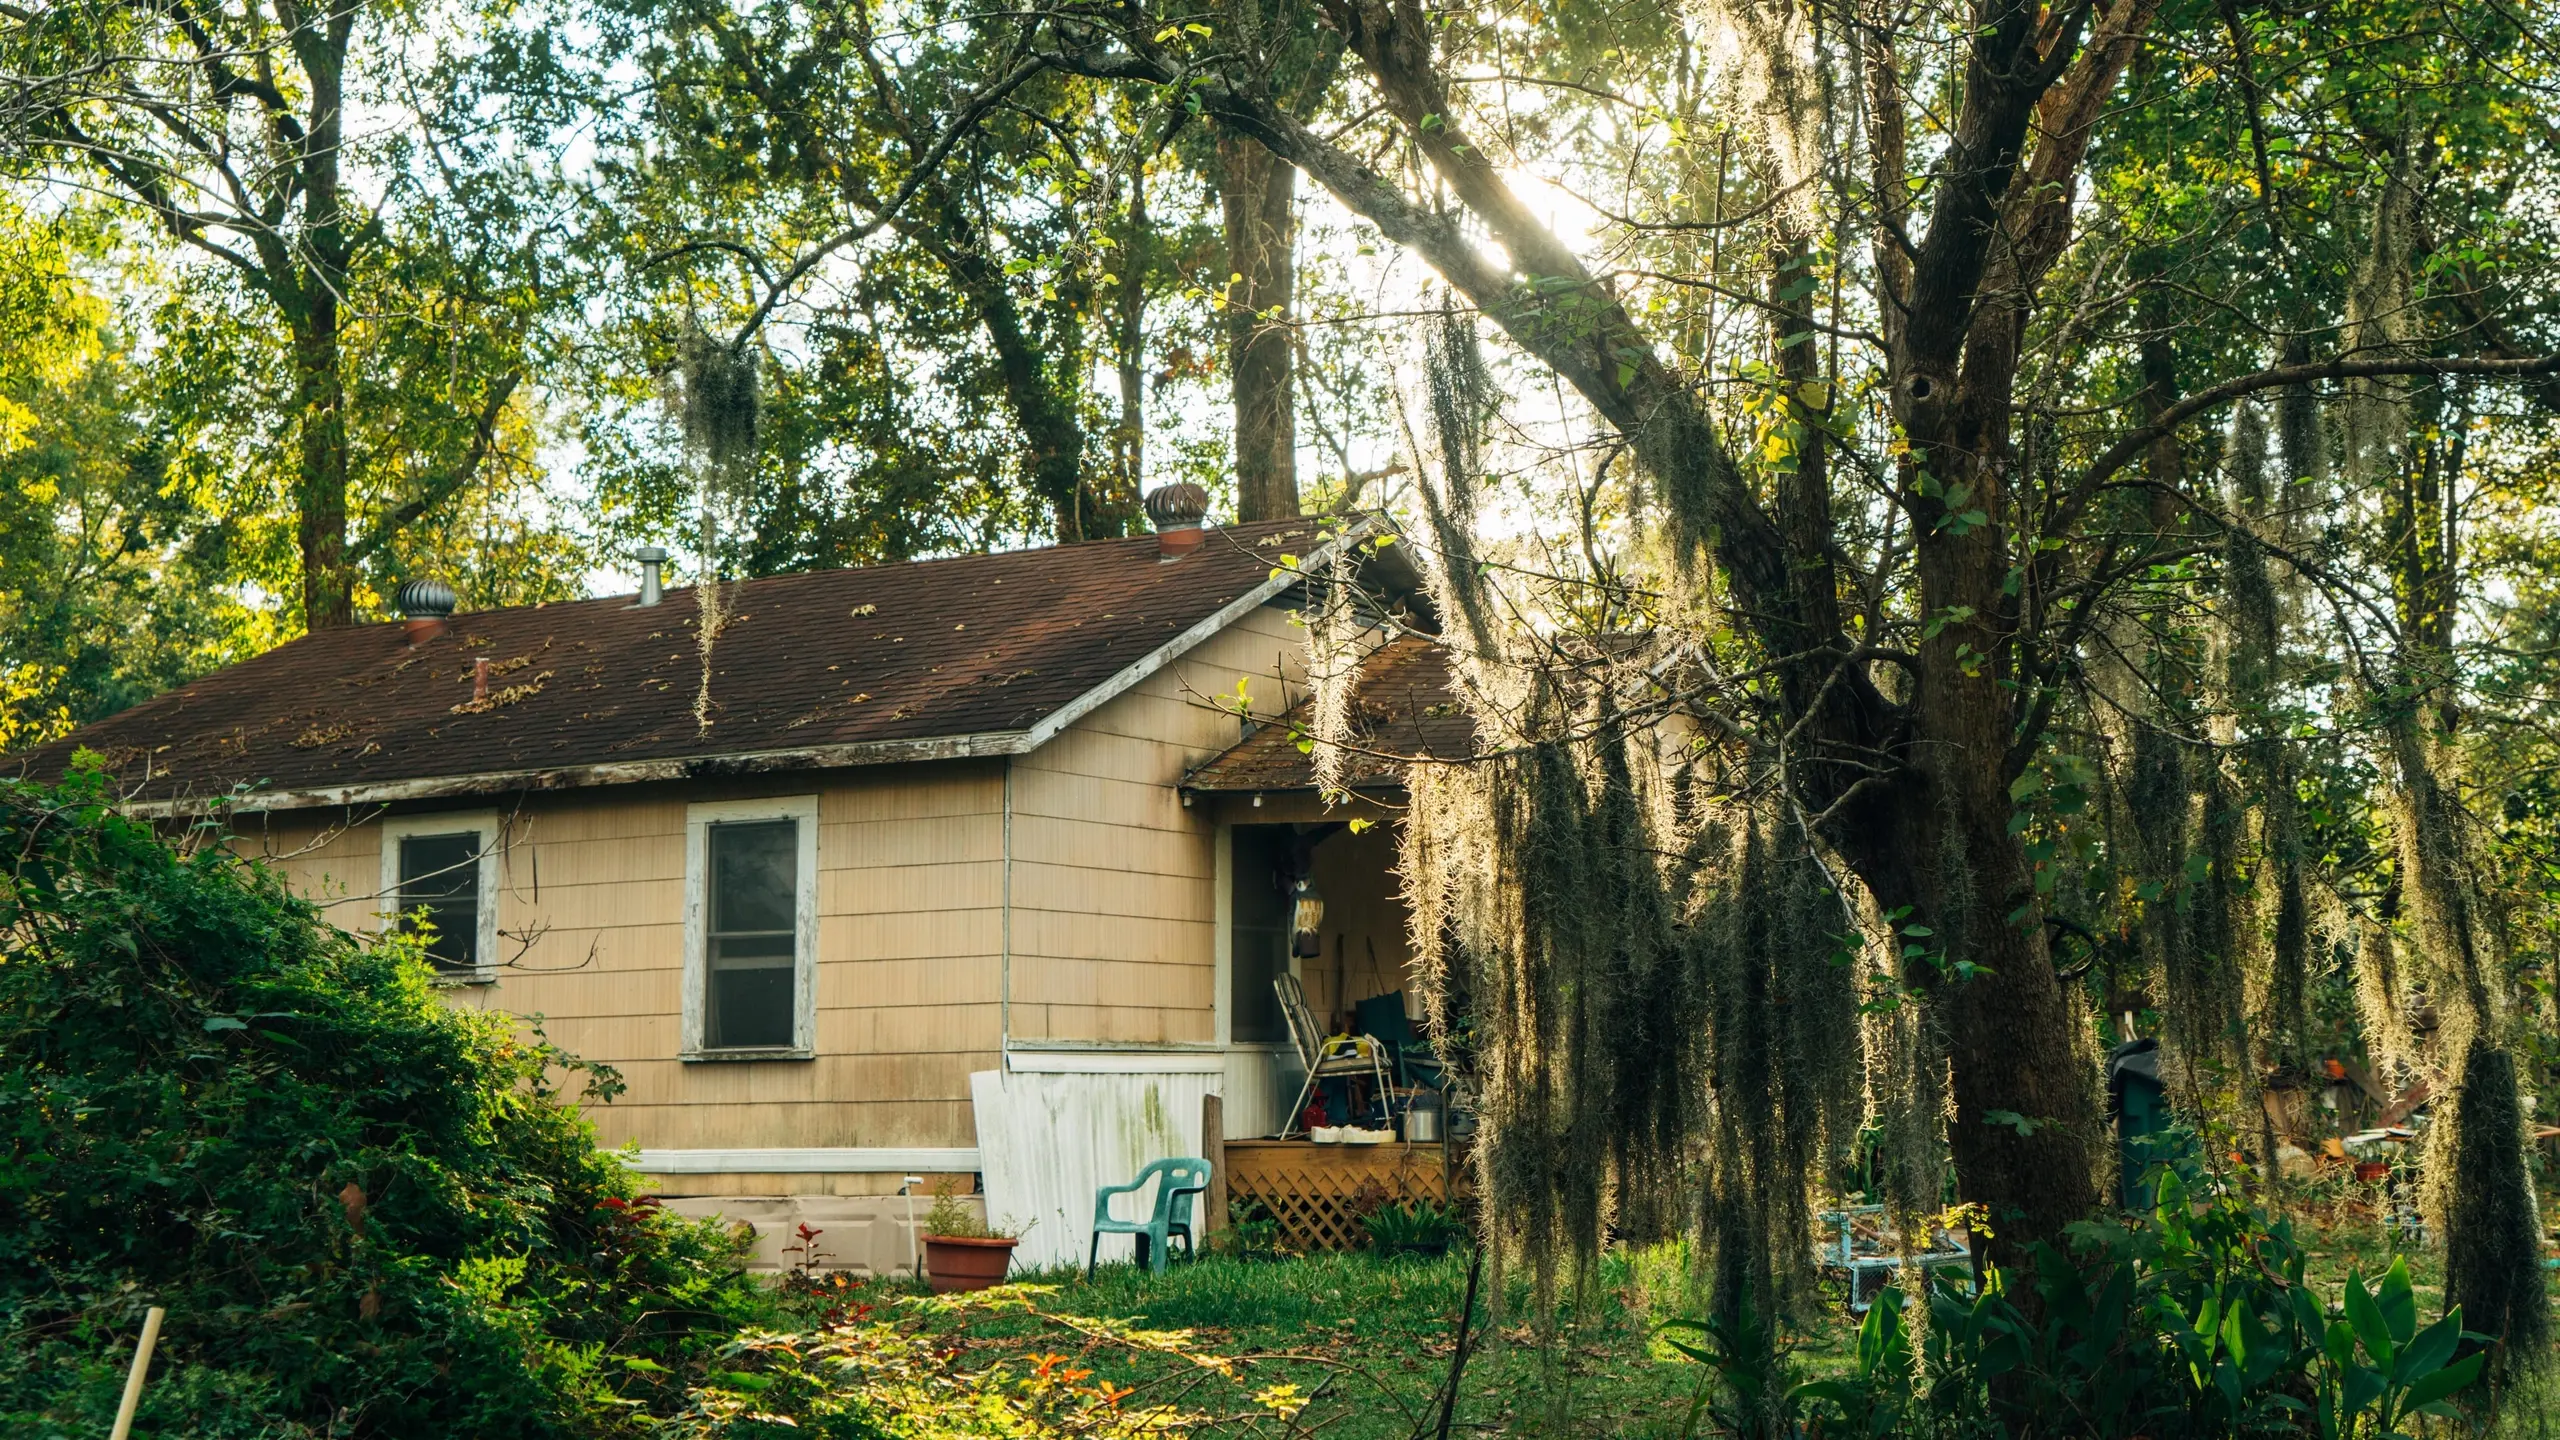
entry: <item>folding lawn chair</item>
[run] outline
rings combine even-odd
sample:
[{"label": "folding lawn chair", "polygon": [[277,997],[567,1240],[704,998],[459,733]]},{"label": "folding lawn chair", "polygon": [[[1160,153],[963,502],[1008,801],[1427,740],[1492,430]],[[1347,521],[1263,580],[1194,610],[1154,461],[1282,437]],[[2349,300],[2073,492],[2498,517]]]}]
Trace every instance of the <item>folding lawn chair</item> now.
[{"label": "folding lawn chair", "polygon": [[1392,1089],[1385,1044],[1367,1035],[1324,1037],[1307,1002],[1301,984],[1295,975],[1283,974],[1272,983],[1307,1077],[1285,1120],[1282,1139],[1303,1131],[1299,1121],[1309,1098],[1320,1080],[1339,1077],[1369,1077],[1382,1104]]}]

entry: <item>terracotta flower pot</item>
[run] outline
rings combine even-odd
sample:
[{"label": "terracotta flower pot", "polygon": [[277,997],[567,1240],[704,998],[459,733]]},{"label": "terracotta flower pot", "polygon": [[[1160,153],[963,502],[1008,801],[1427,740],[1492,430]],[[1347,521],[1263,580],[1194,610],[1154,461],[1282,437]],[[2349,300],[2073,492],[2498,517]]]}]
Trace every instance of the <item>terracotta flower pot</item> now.
[{"label": "terracotta flower pot", "polygon": [[2362,1161],[2354,1165],[2354,1174],[2357,1180],[2366,1183],[2378,1183],[2387,1178],[2391,1167],[2386,1161]]},{"label": "terracotta flower pot", "polygon": [[930,1235],[924,1237],[926,1267],[931,1288],[936,1293],[982,1290],[1002,1283],[1009,1268],[1012,1252],[1019,1242],[1016,1238],[974,1238]]}]

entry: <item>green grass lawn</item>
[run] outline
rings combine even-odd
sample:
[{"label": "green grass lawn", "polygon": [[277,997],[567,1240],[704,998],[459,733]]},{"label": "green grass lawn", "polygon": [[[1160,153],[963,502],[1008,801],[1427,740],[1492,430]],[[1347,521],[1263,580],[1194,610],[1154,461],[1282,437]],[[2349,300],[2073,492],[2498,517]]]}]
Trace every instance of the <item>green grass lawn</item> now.
[{"label": "green grass lawn", "polygon": [[[894,1312],[928,1328],[965,1369],[1067,1365],[1131,1390],[1126,1406],[1169,1405],[1206,1420],[1195,1433],[1398,1440],[1432,1433],[1468,1276],[1464,1258],[1382,1261],[1365,1254],[1323,1254],[1268,1263],[1212,1256],[1153,1277],[1127,1264],[1105,1267],[1090,1284],[1074,1269],[1020,1277],[1035,1310],[935,1312],[914,1303],[923,1288],[905,1280],[842,1281],[792,1302],[807,1323],[869,1305],[872,1319]],[[1543,1344],[1527,1284],[1511,1276],[1496,1307],[1488,1277],[1472,1323],[1476,1334],[1450,1433],[1655,1439],[1717,1432],[1711,1424],[1690,1425],[1691,1405],[1706,1371],[1658,1339],[1660,1323],[1704,1310],[1684,1245],[1606,1254],[1587,1281],[1560,1294],[1552,1344]],[[2351,1270],[2373,1278],[2392,1263],[2391,1243],[2366,1206],[2301,1195],[2290,1209],[2311,1260],[2309,1281],[2331,1303]],[[1855,1327],[1834,1292],[1787,1342],[1793,1379],[1818,1378],[1850,1366]],[[2499,1434],[2540,1438],[2553,1433],[2547,1387],[2537,1386],[2500,1416]],[[2407,1254],[2423,1309],[2441,1305],[2441,1256],[2423,1249]],[[1226,1375],[1131,1331],[1183,1332],[1190,1354],[1229,1357],[1240,1363]],[[1290,1423],[1255,1398],[1284,1385],[1307,1399]]]},{"label": "green grass lawn", "polygon": [[[1467,1273],[1463,1258],[1380,1260],[1354,1253],[1255,1263],[1212,1256],[1153,1277],[1127,1264],[1105,1267],[1091,1284],[1073,1270],[1023,1277],[1028,1284],[1052,1288],[1034,1301],[1049,1316],[1102,1317],[1155,1330],[1186,1331],[1198,1351],[1243,1361],[1232,1382],[1175,1355],[1140,1350],[1036,1315],[969,1312],[934,1319],[974,1364],[1030,1365],[1042,1354],[1065,1354],[1097,1376],[1136,1389],[1127,1404],[1168,1403],[1225,1420],[1211,1430],[1282,1430],[1276,1422],[1252,1423],[1254,1393],[1284,1384],[1309,1397],[1294,1433],[1361,1439],[1429,1434],[1454,1344]],[[1693,1309],[1680,1256],[1667,1251],[1605,1258],[1591,1284],[1561,1297],[1553,1347],[1540,1345],[1526,1284],[1512,1280],[1498,1315],[1485,1281],[1452,1432],[1650,1437],[1680,1434],[1703,1369],[1652,1339],[1657,1322]],[[885,1306],[920,1290],[911,1283],[879,1281],[846,1288],[834,1302]]]}]

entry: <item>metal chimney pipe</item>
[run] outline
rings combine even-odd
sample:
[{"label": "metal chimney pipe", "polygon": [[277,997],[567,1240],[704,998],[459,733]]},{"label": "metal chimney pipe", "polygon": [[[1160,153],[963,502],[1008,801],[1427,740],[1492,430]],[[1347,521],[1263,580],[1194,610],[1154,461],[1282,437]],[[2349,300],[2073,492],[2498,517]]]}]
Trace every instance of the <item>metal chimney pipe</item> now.
[{"label": "metal chimney pipe", "polygon": [[641,584],[635,608],[660,605],[663,599],[662,567],[668,556],[668,551],[656,545],[640,547],[635,556],[641,567]]}]

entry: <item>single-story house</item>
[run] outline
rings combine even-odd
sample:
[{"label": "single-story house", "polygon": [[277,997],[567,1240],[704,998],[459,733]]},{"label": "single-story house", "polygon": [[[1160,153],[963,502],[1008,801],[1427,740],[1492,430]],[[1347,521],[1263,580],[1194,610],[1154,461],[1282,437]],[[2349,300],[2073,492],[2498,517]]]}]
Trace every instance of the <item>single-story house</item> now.
[{"label": "single-story house", "polygon": [[[829,1263],[871,1270],[907,1263],[917,1193],[983,1178],[995,1218],[1033,1223],[1026,1259],[1082,1258],[1092,1188],[1155,1156],[1198,1151],[1202,1096],[1221,1094],[1228,1136],[1275,1132],[1299,1079],[1269,984],[1281,966],[1298,971],[1318,1016],[1409,984],[1391,824],[1350,828],[1313,793],[1293,726],[1273,723],[1303,699],[1302,577],[1363,528],[1295,521],[1194,529],[1180,517],[1160,535],[722,584],[708,646],[701,596],[646,578],[638,595],[456,614],[440,585],[406,586],[408,621],[317,632],[162,695],[13,761],[18,774],[58,776],[78,746],[101,753],[135,813],[191,823],[210,814],[349,930],[427,915],[452,1003],[528,1016],[568,1050],[619,1069],[628,1091],[592,1119],[676,1209],[755,1221],[770,1264],[796,1222],[818,1227]],[[1421,600],[1376,613],[1363,702],[1377,745],[1465,747]],[[1308,864],[1325,907],[1318,955],[1295,956],[1283,888]],[[1354,787],[1372,797],[1402,784],[1395,765],[1360,757]],[[1375,589],[1412,597],[1392,546],[1367,561]]]}]

